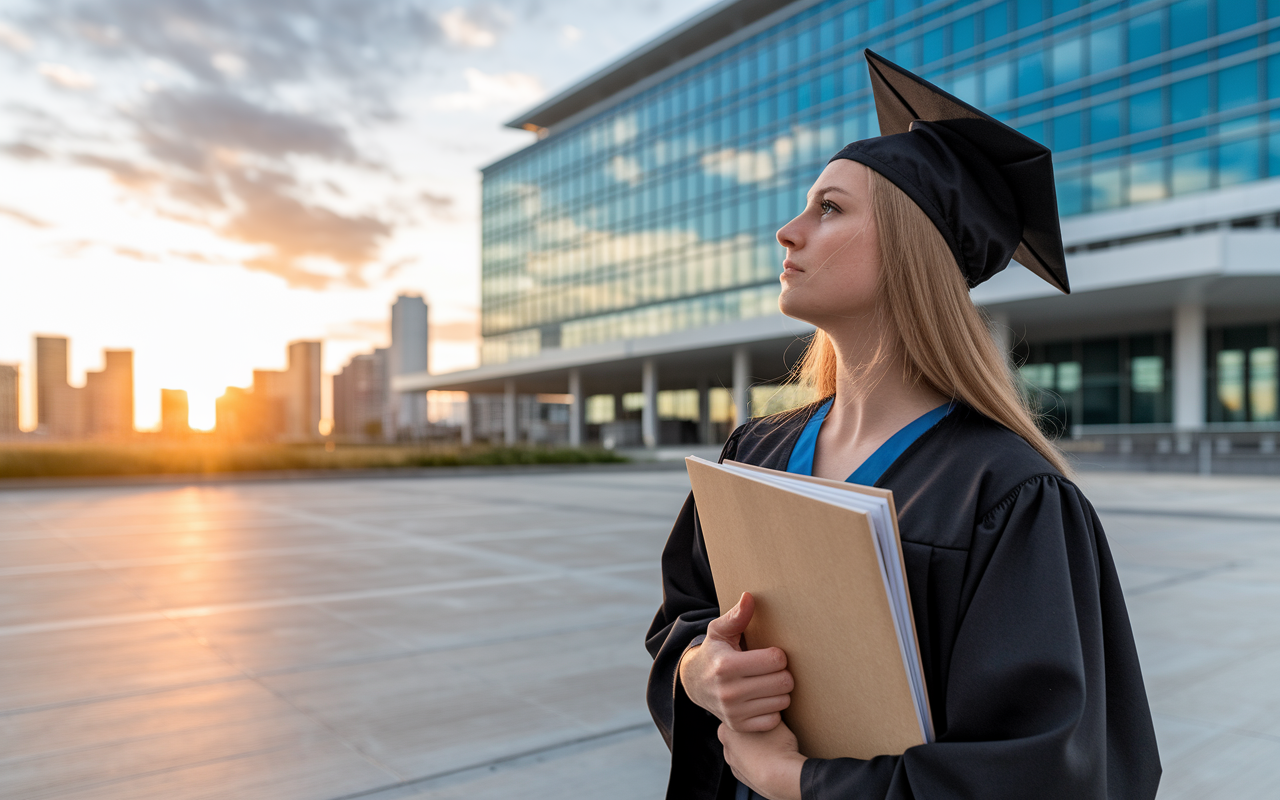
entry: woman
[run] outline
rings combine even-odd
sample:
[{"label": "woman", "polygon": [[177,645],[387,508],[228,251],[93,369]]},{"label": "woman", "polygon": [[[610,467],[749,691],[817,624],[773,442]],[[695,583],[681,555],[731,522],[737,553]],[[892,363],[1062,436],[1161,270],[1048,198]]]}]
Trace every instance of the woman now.
[{"label": "woman", "polygon": [[871,760],[806,758],[781,718],[794,683],[779,649],[742,650],[741,635],[754,609],[749,593],[721,617],[692,497],[685,503],[663,555],[664,600],[646,640],[655,661],[649,684],[649,706],[673,753],[668,798],[1071,798],[1154,798],[1160,769],[1150,714],[1121,590],[1100,523],[1060,454],[1039,431],[967,290],[1005,268],[1012,256],[1063,291],[1068,291],[1047,149],[867,51],[883,136],[845,147],[817,178],[804,211],[777,233],[786,251],[779,308],[818,328],[799,372],[822,400],[795,412],[750,421],[733,432],[720,458],[892,489],[937,741]]}]

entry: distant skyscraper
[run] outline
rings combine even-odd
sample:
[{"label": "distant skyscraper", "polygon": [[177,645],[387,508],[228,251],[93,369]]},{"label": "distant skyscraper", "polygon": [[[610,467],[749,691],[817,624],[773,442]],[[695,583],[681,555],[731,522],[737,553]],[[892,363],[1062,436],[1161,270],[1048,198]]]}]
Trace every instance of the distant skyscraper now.
[{"label": "distant skyscraper", "polygon": [[334,416],[334,431],[338,436],[356,438],[382,438],[385,432],[390,430],[384,418],[388,403],[387,348],[380,348],[369,354],[356,355],[333,380]]},{"label": "distant skyscraper", "polygon": [[287,377],[288,387],[288,400],[286,406],[286,433],[291,438],[316,438],[319,434],[319,425],[321,417],[321,379],[322,343],[317,341],[297,341],[289,344]]},{"label": "distant skyscraper", "polygon": [[0,436],[13,435],[19,433],[19,374],[16,366],[8,365],[0,365]]},{"label": "distant skyscraper", "polygon": [[105,350],[104,355],[104,370],[86,373],[86,383],[82,397],[83,402],[86,433],[93,436],[116,437],[126,436],[133,432],[134,401],[133,386],[133,350]]},{"label": "distant skyscraper", "polygon": [[64,337],[36,337],[36,400],[38,429],[51,436],[68,437],[80,436],[83,431],[83,412],[80,393],[68,384],[68,339]]},{"label": "distant skyscraper", "polygon": [[[388,368],[391,377],[416,373],[427,373],[429,365],[428,349],[429,339],[429,309],[420,295],[398,295],[392,307],[392,339],[390,348]],[[394,430],[406,430],[412,433],[421,429],[426,424],[426,393],[396,393],[391,396]]]},{"label": "distant skyscraper", "polygon": [[161,389],[161,432],[167,436],[183,435],[190,432],[189,421],[189,409],[188,396],[186,390],[166,389]]}]

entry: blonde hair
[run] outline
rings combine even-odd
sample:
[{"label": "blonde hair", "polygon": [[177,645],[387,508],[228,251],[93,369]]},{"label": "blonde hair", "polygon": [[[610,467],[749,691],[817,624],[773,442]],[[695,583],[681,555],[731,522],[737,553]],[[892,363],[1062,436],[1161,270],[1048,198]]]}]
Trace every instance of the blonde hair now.
[{"label": "blonde hair", "polygon": [[[1036,425],[1035,415],[1013,377],[1007,357],[996,344],[985,319],[969,298],[968,287],[951,251],[933,223],[907,195],[880,174],[869,169],[872,207],[878,231],[881,270],[877,313],[886,338],[873,360],[880,361],[893,349],[902,354],[908,380],[922,380],[940,394],[962,402],[1020,436],[1061,473],[1070,477],[1072,471],[1064,456]],[[838,363],[835,348],[821,329],[814,334],[792,378],[821,398],[835,394]],[[868,365],[861,365],[858,378],[868,375]]]}]

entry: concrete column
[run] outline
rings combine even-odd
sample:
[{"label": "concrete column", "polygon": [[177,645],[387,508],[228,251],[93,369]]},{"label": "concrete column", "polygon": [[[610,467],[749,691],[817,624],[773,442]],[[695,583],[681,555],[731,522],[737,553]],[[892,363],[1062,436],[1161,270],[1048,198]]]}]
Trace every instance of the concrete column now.
[{"label": "concrete column", "polygon": [[732,395],[735,411],[735,426],[741,425],[750,419],[750,374],[751,370],[750,355],[748,348],[740,345],[733,353],[732,378]]},{"label": "concrete column", "polygon": [[571,397],[569,424],[569,447],[582,447],[583,439],[584,401],[580,369],[574,368],[569,371],[568,380],[569,393]]},{"label": "concrete column", "polygon": [[518,442],[518,416],[516,382],[512,379],[508,379],[505,383],[503,414],[504,428],[504,443],[508,446],[515,446]]},{"label": "concrete column", "polygon": [[467,447],[472,446],[474,439],[474,422],[473,401],[470,393],[467,393],[463,406],[461,433],[461,440],[462,446]]},{"label": "concrete column", "polygon": [[1176,306],[1174,314],[1173,337],[1173,383],[1174,419],[1175,427],[1181,430],[1197,430],[1203,428],[1205,421],[1206,366],[1206,350],[1205,311],[1202,303],[1187,303]]},{"label": "concrete column", "polygon": [[712,428],[710,416],[710,406],[709,381],[705,375],[698,378],[697,384],[698,398],[698,440],[703,444],[712,444]]},{"label": "concrete column", "polygon": [[656,361],[650,357],[643,362],[642,383],[642,391],[644,395],[644,406],[642,412],[642,420],[641,429],[644,446],[649,448],[656,447],[658,443],[658,419],[657,398],[658,386]]}]

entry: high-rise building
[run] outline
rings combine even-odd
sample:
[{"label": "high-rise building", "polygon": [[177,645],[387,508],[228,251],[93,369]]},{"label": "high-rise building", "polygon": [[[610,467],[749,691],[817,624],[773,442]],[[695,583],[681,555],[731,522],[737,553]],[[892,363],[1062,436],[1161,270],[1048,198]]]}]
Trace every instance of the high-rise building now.
[{"label": "high-rise building", "polygon": [[36,405],[38,430],[50,436],[65,437],[75,437],[81,435],[84,427],[83,412],[80,392],[69,385],[68,378],[69,367],[68,350],[69,340],[64,337],[36,336]]},{"label": "high-rise building", "polygon": [[104,350],[104,370],[86,372],[86,382],[82,396],[84,408],[85,432],[91,436],[119,438],[133,433],[134,403],[133,350]]},{"label": "high-rise building", "polygon": [[387,364],[388,360],[388,348],[380,348],[371,353],[354,356],[338,375],[333,376],[334,434],[348,438],[381,439],[390,429],[386,422],[389,401]]},{"label": "high-rise building", "polygon": [[661,393],[696,393],[700,414],[712,407],[707,387],[732,386],[737,418],[747,415],[751,383],[777,380],[803,348],[795,339],[810,330],[777,312],[781,251],[774,232],[803,207],[805,193],[830,156],[846,143],[879,133],[862,49],[869,47],[1052,147],[1072,295],[1063,297],[1026,270],[1012,269],[974,290],[973,297],[1005,332],[1027,385],[1059,427],[1078,435],[1128,437],[1151,432],[1156,447],[1188,452],[1196,438],[1213,447],[1275,447],[1280,341],[1280,234],[1276,230],[1280,199],[1280,3],[1249,0],[971,0],[737,1],[715,5],[508,123],[537,133],[529,146],[483,169],[481,367],[451,375],[397,377],[397,390],[465,390],[505,395],[510,434],[516,436],[516,394],[571,391],[580,410],[588,394],[641,395],[645,441],[658,442]]},{"label": "high-rise building", "polygon": [[0,364],[0,436],[7,436],[19,434],[19,374],[17,366]]},{"label": "high-rise building", "polygon": [[322,344],[317,341],[298,341],[288,344],[286,420],[286,435],[293,439],[312,439],[318,437],[321,416]]},{"label": "high-rise building", "polygon": [[[429,308],[421,296],[403,294],[397,296],[391,310],[391,341],[388,360],[389,376],[394,376],[429,372]],[[394,432],[405,431],[411,436],[421,432],[427,421],[425,393],[417,392],[394,392],[391,398]]]},{"label": "high-rise building", "polygon": [[182,436],[190,433],[188,393],[184,390],[172,389],[161,389],[161,433],[166,436]]}]

